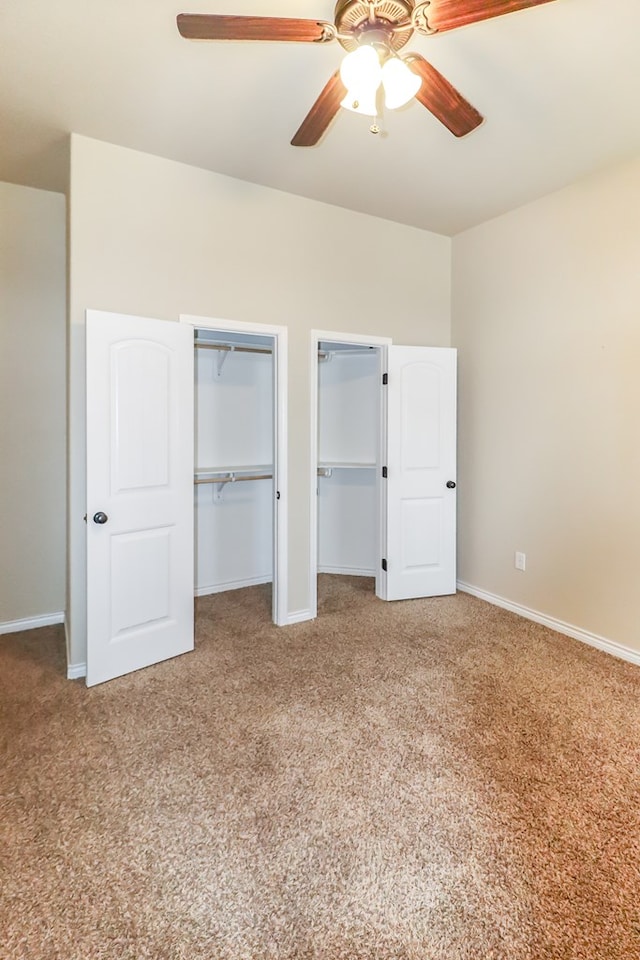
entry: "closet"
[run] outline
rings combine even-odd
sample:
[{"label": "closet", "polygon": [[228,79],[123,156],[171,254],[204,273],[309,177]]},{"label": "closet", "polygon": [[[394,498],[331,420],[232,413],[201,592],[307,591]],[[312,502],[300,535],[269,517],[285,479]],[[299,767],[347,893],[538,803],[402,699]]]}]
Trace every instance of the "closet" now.
[{"label": "closet", "polygon": [[317,453],[311,514],[317,542],[315,556],[317,572],[375,577],[375,594],[384,601],[450,594],[456,591],[455,568],[456,352],[452,349],[365,343],[361,340],[318,338],[316,395]]},{"label": "closet", "polygon": [[341,342],[320,341],[318,345],[317,419],[318,423],[317,450],[317,516],[318,572],[376,577],[380,564],[379,534],[381,457],[381,357],[379,348]]},{"label": "closet", "polygon": [[194,597],[272,581],[272,617],[280,623],[286,609],[286,557],[282,557],[286,516],[279,507],[286,502],[286,458],[284,410],[286,338],[282,328],[261,326],[259,334],[245,324],[222,326],[205,318],[183,318],[178,322],[87,310],[86,517],[87,685],[92,685],[194,649]]},{"label": "closet", "polygon": [[195,595],[199,596],[273,581],[274,375],[273,338],[196,328],[194,342],[195,415],[194,488],[195,520]]},{"label": "closet", "polygon": [[[86,572],[76,563],[73,587],[87,591],[87,684],[98,683],[191,650],[194,644],[194,597],[272,581],[272,617],[279,624],[314,618],[316,611],[312,585],[309,608],[293,620],[287,598],[287,328],[183,317],[177,322],[87,310],[86,343]],[[377,595],[386,601],[455,593],[455,350],[345,341],[312,331],[313,376],[308,384],[313,390],[313,466],[309,473],[311,552],[305,556],[298,546],[291,563],[309,563],[314,586],[316,571],[375,576]]]}]

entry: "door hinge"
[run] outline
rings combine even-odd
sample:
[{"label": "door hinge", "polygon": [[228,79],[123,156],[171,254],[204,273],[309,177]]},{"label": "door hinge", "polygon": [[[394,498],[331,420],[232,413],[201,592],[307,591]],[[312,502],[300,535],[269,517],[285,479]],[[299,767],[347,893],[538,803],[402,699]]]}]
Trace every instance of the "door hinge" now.
[{"label": "door hinge", "polygon": [[382,384],[384,385],[388,385],[388,373],[384,373],[382,376]]},{"label": "door hinge", "polygon": [[383,558],[381,562],[382,570],[386,572],[387,570],[387,560]]},{"label": "door hinge", "polygon": [[276,499],[279,500],[281,496],[280,491],[276,491]]},{"label": "door hinge", "polygon": [[383,466],[382,469],[382,477],[386,479],[388,476],[388,470],[387,466]]}]

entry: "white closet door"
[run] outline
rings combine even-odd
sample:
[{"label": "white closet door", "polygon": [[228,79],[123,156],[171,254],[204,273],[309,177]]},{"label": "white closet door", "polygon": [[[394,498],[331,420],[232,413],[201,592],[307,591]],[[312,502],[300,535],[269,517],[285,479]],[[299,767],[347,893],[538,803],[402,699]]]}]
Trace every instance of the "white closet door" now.
[{"label": "white closet door", "polygon": [[450,594],[456,591],[456,349],[391,346],[388,350],[386,526],[386,587],[383,591],[384,599],[393,600]]},{"label": "white closet door", "polygon": [[193,328],[173,322],[87,311],[87,339],[87,685],[94,685],[193,649],[193,432]]}]

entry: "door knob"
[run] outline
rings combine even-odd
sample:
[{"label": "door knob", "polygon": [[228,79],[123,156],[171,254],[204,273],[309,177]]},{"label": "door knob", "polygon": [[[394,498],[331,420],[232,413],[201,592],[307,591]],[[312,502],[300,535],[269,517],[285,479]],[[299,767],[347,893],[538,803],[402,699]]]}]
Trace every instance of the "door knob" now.
[{"label": "door knob", "polygon": [[106,523],[108,520],[108,516],[103,512],[99,511],[94,514],[93,519],[94,522],[101,525]]},{"label": "door knob", "polygon": [[456,487],[456,483],[453,481],[450,480],[446,482],[446,487],[450,489],[454,489]]}]

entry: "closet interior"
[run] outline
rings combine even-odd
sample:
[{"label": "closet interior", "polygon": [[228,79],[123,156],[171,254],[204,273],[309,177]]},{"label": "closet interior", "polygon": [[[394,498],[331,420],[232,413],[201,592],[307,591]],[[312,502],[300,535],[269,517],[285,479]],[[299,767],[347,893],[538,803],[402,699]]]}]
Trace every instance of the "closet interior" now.
[{"label": "closet interior", "polygon": [[318,462],[317,466],[318,572],[376,577],[380,564],[379,533],[380,529],[381,419],[381,348],[338,342],[320,341],[318,356]]},{"label": "closet interior", "polygon": [[195,333],[195,454],[194,490],[195,510],[195,595],[200,596],[272,581],[274,572],[274,338],[196,328]]},{"label": "closet interior", "polygon": [[[195,329],[195,596],[272,582],[274,567],[274,343],[272,337],[199,328]],[[343,342],[321,341],[318,346],[318,451],[317,472],[318,528],[318,572],[376,577],[380,563],[379,532],[380,528],[381,352],[379,348]]]}]

